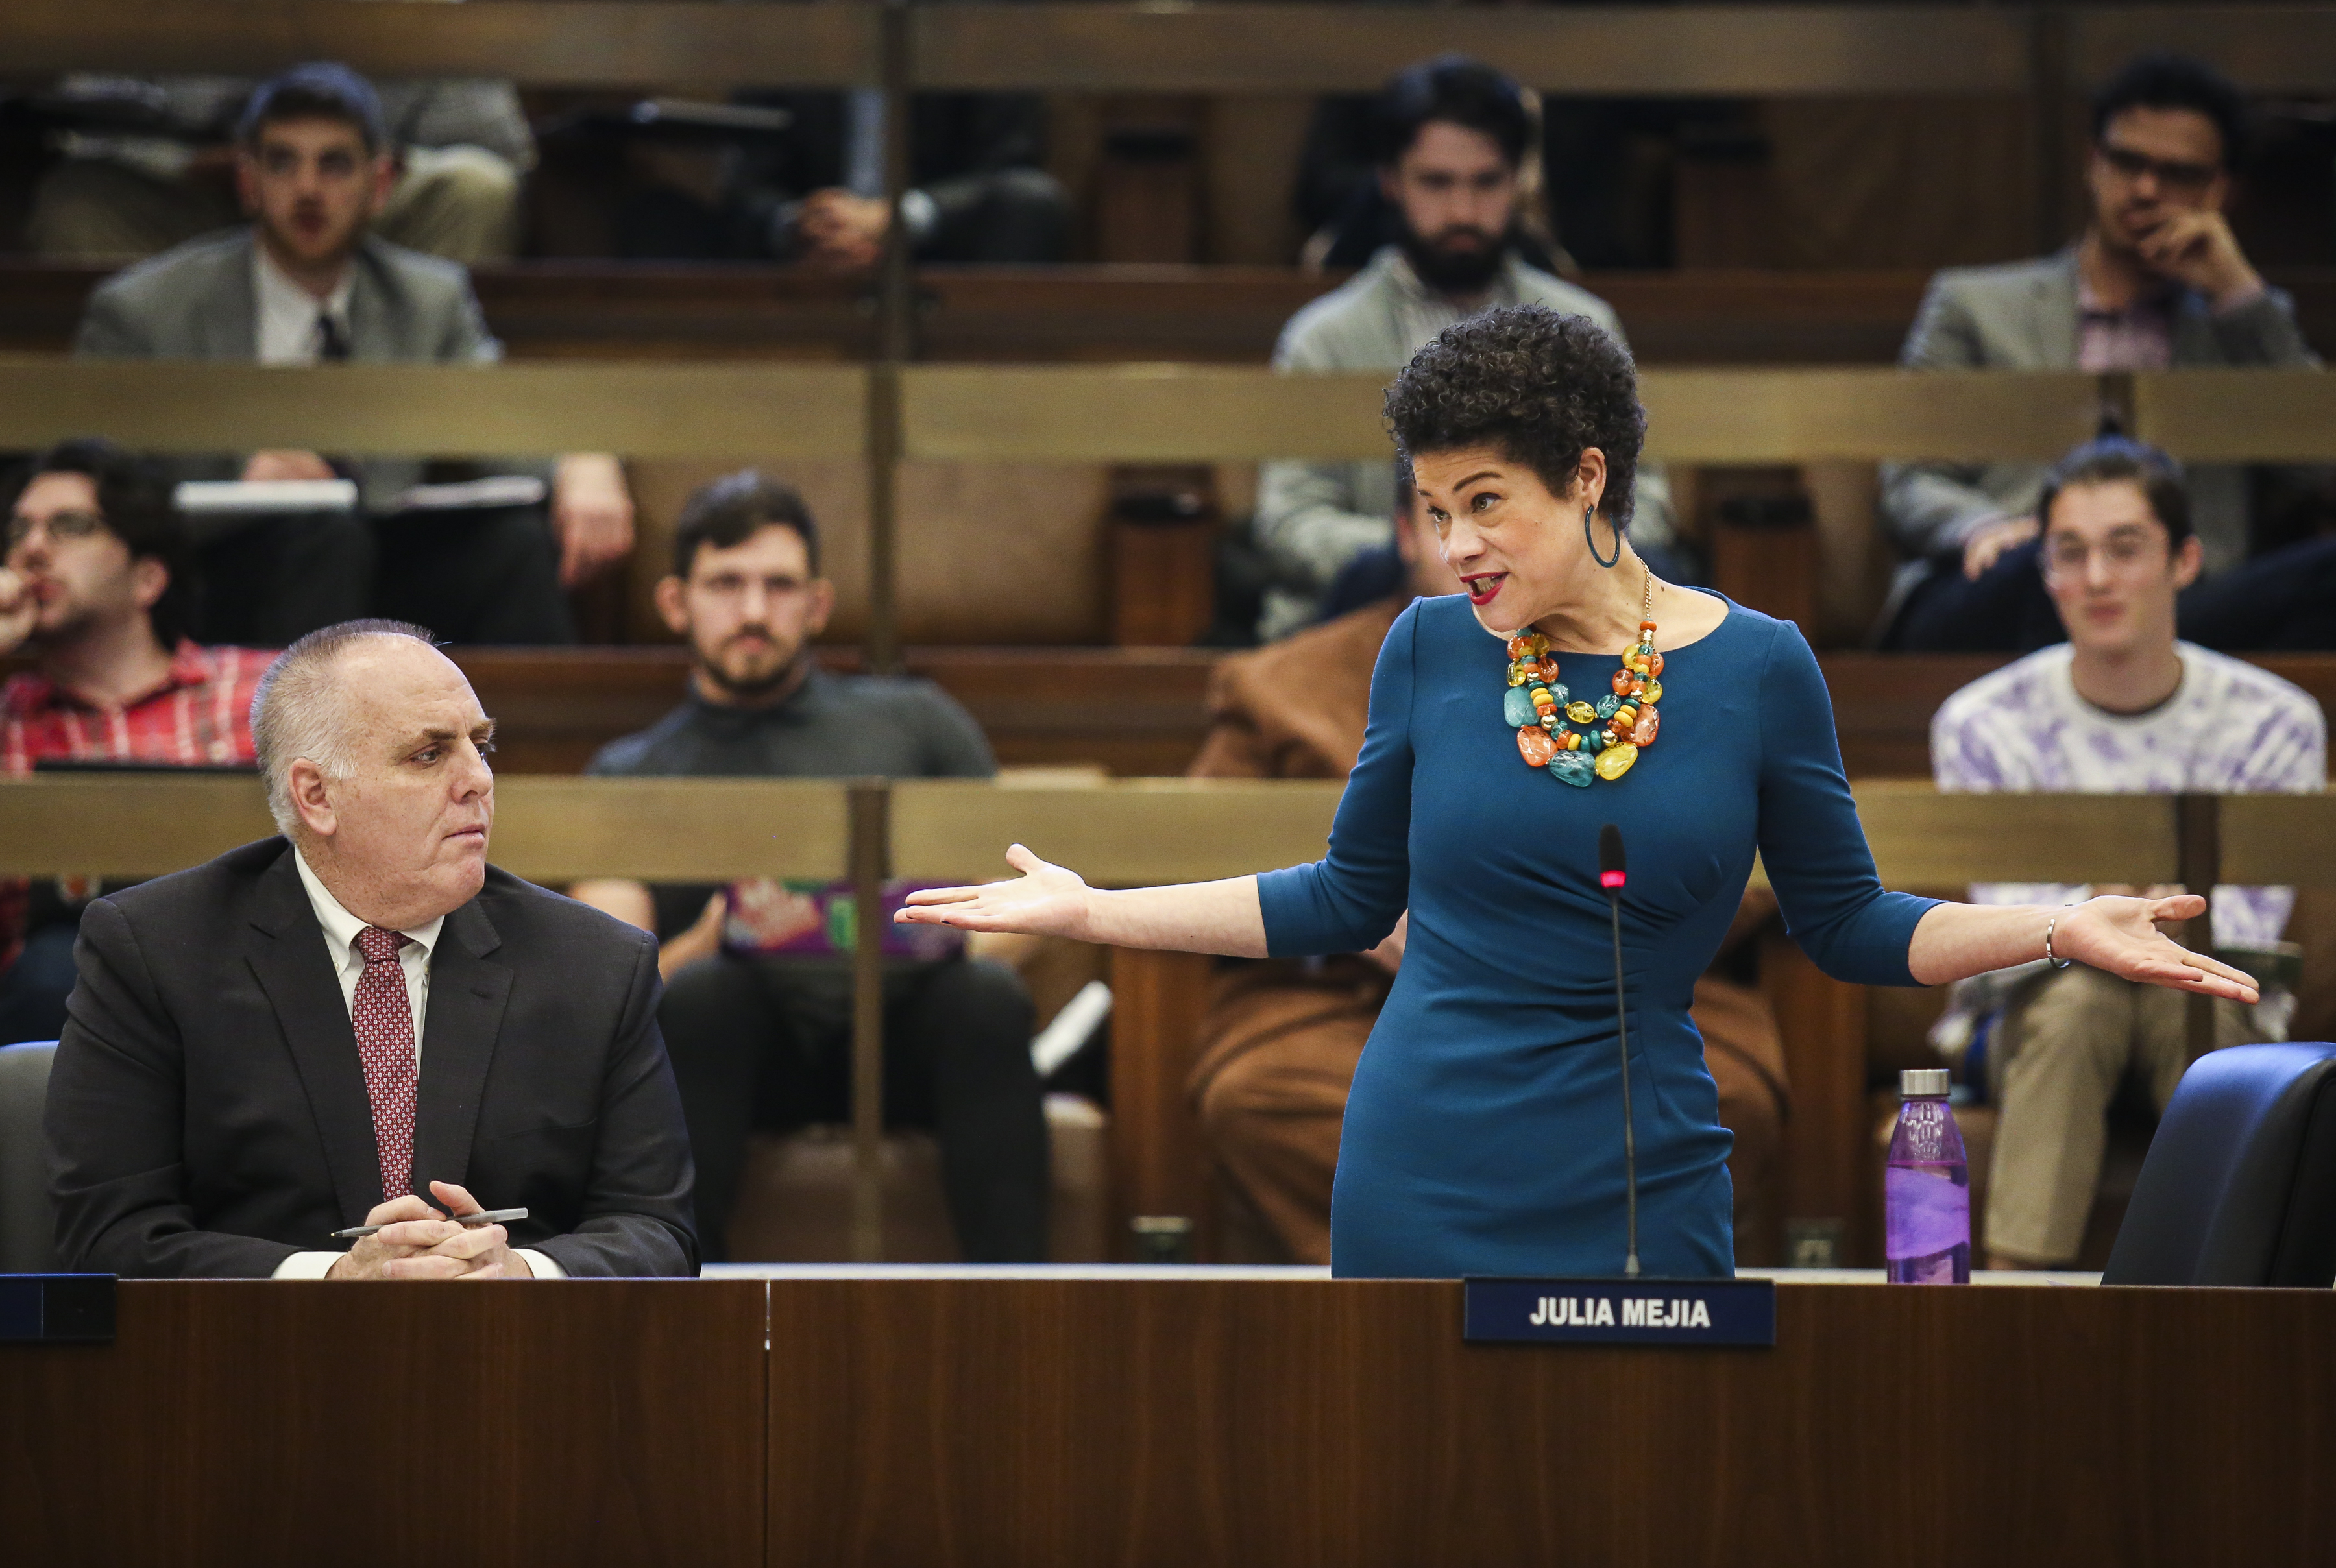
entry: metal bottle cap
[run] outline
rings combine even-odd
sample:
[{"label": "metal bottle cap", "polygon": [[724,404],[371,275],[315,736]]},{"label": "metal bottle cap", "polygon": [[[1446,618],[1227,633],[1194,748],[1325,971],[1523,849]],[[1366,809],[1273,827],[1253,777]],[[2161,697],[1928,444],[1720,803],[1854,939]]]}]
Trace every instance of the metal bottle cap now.
[{"label": "metal bottle cap", "polygon": [[1901,1086],[1902,1096],[1907,1097],[1943,1097],[1951,1093],[1951,1072],[1945,1068],[1902,1069]]}]

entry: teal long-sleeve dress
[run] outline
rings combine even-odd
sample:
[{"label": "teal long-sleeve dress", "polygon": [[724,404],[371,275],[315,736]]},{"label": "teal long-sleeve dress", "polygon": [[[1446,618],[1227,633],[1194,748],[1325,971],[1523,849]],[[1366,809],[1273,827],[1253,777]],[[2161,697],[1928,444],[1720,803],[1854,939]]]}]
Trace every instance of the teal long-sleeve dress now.
[{"label": "teal long-sleeve dress", "polygon": [[[1264,923],[1273,956],[1357,951],[1374,946],[1410,910],[1406,958],[1358,1067],[1345,1119],[1332,1208],[1333,1272],[1348,1278],[1619,1274],[1626,1251],[1621,1119],[1609,911],[1597,875],[1599,827],[1612,822],[1625,833],[1630,869],[1621,910],[1643,1272],[1653,1277],[1725,1277],[1733,1271],[1729,1147],[1689,1008],[1694,983],[1718,949],[1759,852],[1792,935],[1825,971],[1850,982],[1908,985],[1912,930],[1933,901],[1883,891],[1854,813],[1820,669],[1797,628],[1733,604],[1718,628],[1664,656],[1661,734],[1621,778],[1577,788],[1524,763],[1503,711],[1507,655],[1459,597],[1418,600],[1394,623],[1376,665],[1365,745],[1340,803],[1326,859],[1259,878]],[[1562,682],[1591,699],[1610,690],[1616,654],[1558,654]]]}]

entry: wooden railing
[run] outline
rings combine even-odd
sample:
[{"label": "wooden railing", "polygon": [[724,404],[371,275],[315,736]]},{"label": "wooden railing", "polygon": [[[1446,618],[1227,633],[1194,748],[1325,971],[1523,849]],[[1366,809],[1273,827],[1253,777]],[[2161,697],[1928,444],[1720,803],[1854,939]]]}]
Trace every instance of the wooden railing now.
[{"label": "wooden railing", "polygon": [[[2024,7],[1927,5],[1591,6],[1550,10],[1290,5],[1115,5],[1072,4],[906,7],[907,82],[916,88],[1223,93],[1367,91],[1406,64],[1449,50],[1478,55],[1544,92],[1677,95],[2025,93],[2045,71],[2081,87],[2145,47],[2175,48],[2213,60],[2247,88],[2264,93],[2324,90],[2336,76],[2336,12],[2306,5]],[[12,71],[268,72],[306,59],[336,58],[378,75],[488,75],[548,87],[765,83],[813,87],[873,86],[884,79],[883,5],[668,4],[655,0],[503,0],[457,6],[341,4],[341,0],[116,0],[94,6],[66,0],[14,0],[0,15],[0,45]]]},{"label": "wooden railing", "polygon": [[[1392,455],[1378,411],[1387,374],[1281,375],[1261,367],[1186,365],[912,365],[900,367],[621,362],[462,366],[384,365],[287,367],[194,362],[99,362],[0,355],[0,448],[19,449],[94,430],[148,452],[192,453],[287,445],[343,452],[459,456],[599,448],[643,458],[860,457],[882,448],[902,460],[1233,462],[1295,457],[1370,460]],[[1920,373],[1878,368],[1646,370],[1650,457],[1682,463],[1767,463],[1833,459],[2050,460],[2095,431],[2105,407],[2129,413],[2131,433],[2187,459],[2226,463],[2336,460],[2336,381],[2315,371],[2197,370],[2102,376],[2073,372]],[[897,375],[898,400],[871,398],[872,385]]]},{"label": "wooden railing", "polygon": [[[844,877],[855,858],[847,803],[855,792],[888,794],[891,824],[880,852],[892,876],[925,881],[1002,876],[1004,846],[1017,841],[1105,886],[1129,886],[1236,875],[1319,858],[1343,786],[1336,783],[1142,779],[1031,785],[973,781],[647,780],[507,774],[498,782],[494,861],[530,881],[558,882],[589,875],[715,881],[738,876]],[[1943,794],[1913,780],[1868,780],[1854,785],[1864,833],[1885,885],[1929,889],[1983,881],[2165,882],[2195,867],[2194,838],[2212,835],[2220,881],[2336,886],[2336,796],[1982,795]],[[244,775],[35,775],[0,784],[0,875],[150,875],[192,865],[272,832],[257,781]]]}]

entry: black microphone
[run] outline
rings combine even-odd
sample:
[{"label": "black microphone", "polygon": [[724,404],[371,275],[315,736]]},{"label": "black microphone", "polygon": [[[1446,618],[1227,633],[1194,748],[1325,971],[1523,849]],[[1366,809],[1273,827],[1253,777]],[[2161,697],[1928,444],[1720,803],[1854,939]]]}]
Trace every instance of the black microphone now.
[{"label": "black microphone", "polygon": [[1599,836],[1600,883],[1609,897],[1613,948],[1619,1049],[1621,1064],[1626,1182],[1627,1251],[1624,1271],[1627,1278],[1640,1277],[1635,1164],[1635,1142],[1628,1057],[1624,969],[1620,927],[1620,894],[1627,881],[1623,837],[1618,826],[1610,823],[1601,828]]}]

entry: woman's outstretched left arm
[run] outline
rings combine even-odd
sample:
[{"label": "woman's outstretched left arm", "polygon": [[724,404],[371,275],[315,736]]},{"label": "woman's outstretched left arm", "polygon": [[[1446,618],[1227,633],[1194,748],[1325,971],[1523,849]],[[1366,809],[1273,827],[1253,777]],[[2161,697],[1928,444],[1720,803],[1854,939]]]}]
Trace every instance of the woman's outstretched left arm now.
[{"label": "woman's outstretched left arm", "polygon": [[1939,903],[1921,917],[1909,943],[1908,964],[1913,978],[1924,986],[1941,984],[2044,958],[2049,927],[2052,958],[2080,962],[2126,979],[2200,992],[2252,1005],[2259,998],[2254,981],[2243,971],[2181,947],[2158,929],[2160,923],[2191,920],[2205,911],[2205,901],[2195,894],[2162,898],[2100,896],[2065,908]]},{"label": "woman's outstretched left arm", "polygon": [[2083,963],[2125,979],[2254,1002],[2257,989],[2245,973],[2182,948],[2158,930],[2158,924],[2189,920],[2205,911],[2203,898],[2186,894],[2166,898],[2098,897],[2067,908],[1939,903],[1883,890],[1832,735],[1806,734],[1805,715],[1830,715],[1831,702],[1814,655],[1789,624],[1776,627],[1763,682],[1760,850],[1794,936],[1828,974],[1858,983],[1936,985],[2043,959],[2049,926],[2054,958]]}]

